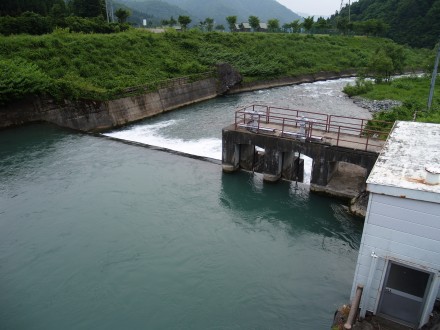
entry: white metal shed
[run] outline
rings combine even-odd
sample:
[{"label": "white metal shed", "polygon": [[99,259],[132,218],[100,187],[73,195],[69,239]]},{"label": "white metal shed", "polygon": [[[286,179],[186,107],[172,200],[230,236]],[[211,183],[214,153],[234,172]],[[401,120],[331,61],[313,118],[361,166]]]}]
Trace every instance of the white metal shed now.
[{"label": "white metal shed", "polygon": [[351,294],[353,300],[357,285],[363,285],[364,289],[360,305],[362,318],[367,311],[409,326],[420,327],[427,322],[435,301],[439,294],[440,274],[440,185],[438,181],[440,174],[440,124],[401,122],[396,123],[367,181],[367,189],[370,193],[369,200]]}]

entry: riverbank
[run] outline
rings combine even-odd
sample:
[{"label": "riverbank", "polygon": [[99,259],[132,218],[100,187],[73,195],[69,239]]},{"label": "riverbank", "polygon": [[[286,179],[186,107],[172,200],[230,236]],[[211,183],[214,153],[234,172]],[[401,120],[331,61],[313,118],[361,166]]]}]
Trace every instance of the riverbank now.
[{"label": "riverbank", "polygon": [[155,92],[165,80],[201,74],[211,71],[217,64],[227,62],[243,75],[245,81],[248,86],[266,80],[272,85],[274,81],[316,74],[320,72],[334,72],[339,73],[349,70],[358,70],[365,69],[377,49],[389,49],[404,50],[406,55],[405,69],[419,68],[432,51],[407,48],[396,44],[389,40],[379,38],[273,33],[227,33],[191,31],[184,33],[168,30],[163,33],[154,33],[142,30],[133,30],[109,35],[95,34],[79,34],[60,29],[51,34],[40,36],[0,36],[0,68],[5,73],[0,79],[0,100],[3,104],[20,99],[30,94],[47,94],[58,100],[68,100],[83,99],[99,101],[106,101],[121,97],[127,90],[137,89],[136,93],[144,91]]},{"label": "riverbank", "polygon": [[373,114],[385,111],[389,111],[394,107],[402,106],[403,102],[395,100],[371,100],[357,96],[352,97],[352,99],[355,104],[363,108],[368,110],[369,112]]},{"label": "riverbank", "polygon": [[229,65],[224,64],[217,66],[217,76],[197,81],[179,80],[178,84],[174,83],[159,89],[153,92],[106,101],[79,100],[75,101],[68,100],[58,101],[46,96],[33,96],[0,107],[0,128],[5,128],[40,121],[53,123],[59,126],[84,131],[103,131],[157,115],[166,112],[191,104],[211,99],[224,94],[234,94],[268,88],[351,77],[357,73],[353,70],[348,70],[341,72],[320,72],[313,74],[269,80],[265,80],[248,83],[242,82],[242,75]]}]

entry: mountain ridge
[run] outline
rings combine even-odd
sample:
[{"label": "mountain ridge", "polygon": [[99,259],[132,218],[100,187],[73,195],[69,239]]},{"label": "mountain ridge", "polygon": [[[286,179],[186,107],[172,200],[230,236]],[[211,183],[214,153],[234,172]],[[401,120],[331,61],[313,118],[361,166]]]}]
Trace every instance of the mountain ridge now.
[{"label": "mountain ridge", "polygon": [[257,16],[262,23],[270,19],[278,19],[281,25],[284,23],[289,23],[297,19],[302,19],[300,16],[281,4],[274,0],[260,0],[256,2],[252,0],[164,0],[160,1],[150,0],[120,0],[119,2],[139,12],[145,13],[161,19],[169,19],[172,15],[176,20],[179,15],[191,16],[192,21],[192,25],[197,25],[198,22],[209,17],[214,19],[216,25],[221,24],[227,27],[226,16],[237,16],[237,22],[246,22],[249,16]]}]

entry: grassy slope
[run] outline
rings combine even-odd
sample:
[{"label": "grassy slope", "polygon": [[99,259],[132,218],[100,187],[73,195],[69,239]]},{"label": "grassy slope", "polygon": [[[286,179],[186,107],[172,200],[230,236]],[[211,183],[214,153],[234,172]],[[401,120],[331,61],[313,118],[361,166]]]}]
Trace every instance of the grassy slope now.
[{"label": "grassy slope", "polygon": [[[310,36],[294,34],[242,33],[202,33],[195,31],[180,33],[171,30],[161,34],[154,34],[139,30],[132,30],[124,33],[107,35],[89,34],[77,34],[60,31],[45,36],[22,36],[0,37],[0,60],[12,61],[23,60],[12,64],[19,66],[31,63],[47,75],[50,83],[44,90],[54,95],[60,94],[72,98],[78,97],[103,98],[115,97],[124,88],[152,83],[163,80],[207,71],[220,62],[229,62],[244,75],[246,80],[254,80],[296,75],[322,71],[338,71],[350,68],[360,68],[366,66],[372,53],[382,45],[392,41],[376,38],[331,36]],[[419,68],[431,52],[424,50],[407,49],[409,68]],[[1,86],[9,78],[2,75],[0,79],[0,95],[2,92]],[[11,65],[8,61],[5,65]]]},{"label": "grassy slope", "polygon": [[430,112],[427,111],[427,103],[430,90],[431,79],[428,75],[421,77],[407,77],[396,79],[389,83],[378,84],[374,84],[372,90],[366,93],[360,95],[366,98],[376,100],[392,99],[402,101],[403,105],[394,109],[391,111],[375,114],[375,119],[388,121],[401,120],[412,120],[416,111],[417,113],[417,121],[425,122],[440,123],[440,85],[437,80],[434,92],[434,95]]}]

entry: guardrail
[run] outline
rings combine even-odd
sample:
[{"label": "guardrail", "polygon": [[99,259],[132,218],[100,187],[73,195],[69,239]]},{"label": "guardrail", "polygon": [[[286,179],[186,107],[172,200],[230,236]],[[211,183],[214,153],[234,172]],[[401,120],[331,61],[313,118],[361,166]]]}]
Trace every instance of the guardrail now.
[{"label": "guardrail", "polygon": [[[319,141],[330,137],[337,141],[332,143],[337,146],[349,143],[359,145],[359,149],[368,150],[368,147],[380,147],[384,144],[380,142],[386,139],[392,127],[393,123],[389,122],[372,120],[364,118],[359,118],[326,114],[315,112],[274,107],[264,105],[254,104],[238,109],[235,113],[235,128],[245,128],[254,132],[264,134],[272,134],[278,131],[282,137]],[[384,129],[373,129],[369,127],[380,124]]]},{"label": "guardrail", "polygon": [[214,76],[215,71],[210,71],[202,73],[181,77],[153,82],[148,84],[137,86],[130,87],[123,90],[122,93],[124,95],[128,95],[139,94],[156,90],[164,88],[169,88],[181,86],[194,82],[194,81],[206,79]]}]

